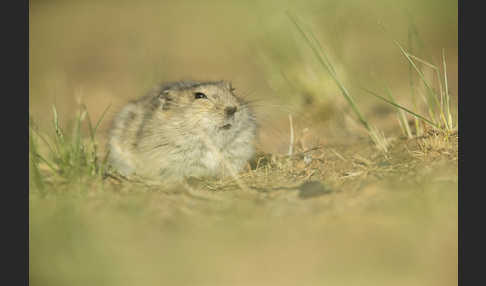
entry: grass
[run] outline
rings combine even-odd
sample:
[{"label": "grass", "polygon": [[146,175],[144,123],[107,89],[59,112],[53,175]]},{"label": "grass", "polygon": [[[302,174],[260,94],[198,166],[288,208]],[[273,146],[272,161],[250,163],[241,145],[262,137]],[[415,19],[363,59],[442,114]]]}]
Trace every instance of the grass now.
[{"label": "grass", "polygon": [[[413,135],[406,116],[404,110],[399,109],[398,112],[398,120],[402,131],[409,139],[413,138]],[[397,106],[396,101],[396,100],[393,95],[389,88],[387,86],[386,91],[386,93],[392,105]]]},{"label": "grass", "polygon": [[[408,53],[396,42],[402,53],[406,57],[410,64],[421,78],[426,89],[426,95],[424,97],[429,115],[429,119],[412,111],[401,105],[397,104],[393,96],[389,90],[387,90],[388,99],[385,98],[371,91],[364,89],[367,92],[395,107],[399,113],[402,130],[405,130],[408,137],[411,138],[412,134],[409,128],[408,123],[403,113],[406,112],[413,116],[421,122],[441,131],[452,133],[457,131],[457,123],[453,119],[450,102],[450,95],[448,91],[447,76],[444,52],[442,52],[443,62],[443,75],[440,74],[439,69],[435,66]],[[422,63],[435,71],[437,75],[439,92],[437,93],[426,79],[413,60],[413,59]],[[420,134],[423,132],[417,131],[416,134]],[[445,79],[441,81],[441,76]]]},{"label": "grass", "polygon": [[[434,128],[447,132],[455,132],[457,129],[457,122],[454,122],[451,110],[451,98],[448,89],[448,82],[445,55],[444,50],[442,50],[442,75],[438,67],[409,53],[400,45],[398,41],[394,40],[395,44],[409,63],[411,68],[416,72],[425,88],[425,93],[421,93],[428,111],[429,119],[397,103],[389,88],[386,88],[387,99],[365,88],[363,90],[397,109],[400,127],[408,138],[413,137],[405,112],[411,115],[420,121],[416,122],[416,134],[422,134],[423,132],[419,122],[427,124]],[[383,133],[365,119],[357,104],[344,85],[339,79],[333,66],[318,40],[310,29],[304,27],[303,23],[293,14],[287,10],[287,15],[304,38],[306,42],[312,50],[321,65],[326,69],[328,73],[340,89],[342,95],[346,100],[358,121],[368,132],[369,136],[378,149],[386,153],[390,147],[390,142]],[[420,62],[424,66],[432,69],[436,74],[439,92],[433,89],[431,83],[426,79],[424,74],[414,61]],[[412,96],[415,96],[412,81],[411,82]]]},{"label": "grass", "polygon": [[388,151],[389,141],[383,136],[385,135],[367,121],[362,114],[355,101],[343,84],[339,79],[333,66],[326,54],[323,50],[321,45],[312,32],[313,30],[305,29],[303,24],[299,21],[297,17],[288,11],[287,14],[290,19],[297,28],[313,51],[319,62],[328,72],[328,73],[340,89],[342,95],[348,103],[359,122],[368,132],[369,136],[378,148],[380,150],[386,153]]},{"label": "grass", "polygon": [[[398,47],[401,53],[407,60],[409,64],[410,78],[410,92],[413,105],[417,110],[418,106],[416,99],[417,93],[414,87],[413,72],[417,74],[423,85],[426,91],[419,93],[424,101],[429,117],[429,119],[412,111],[397,103],[390,90],[386,88],[387,99],[369,90],[363,89],[368,93],[380,99],[396,108],[399,113],[399,120],[402,131],[406,134],[408,138],[412,138],[413,136],[404,113],[405,112],[413,116],[415,120],[416,137],[423,135],[423,129],[420,123],[427,124],[435,129],[440,130],[444,132],[453,133],[457,131],[457,120],[453,119],[451,104],[451,98],[448,87],[447,69],[444,49],[442,49],[441,59],[442,69],[442,75],[440,68],[406,51],[403,47],[397,40],[393,40],[394,44]],[[409,29],[409,42],[410,50],[412,50],[412,39],[415,37],[423,45],[415,25],[411,25]],[[433,87],[432,79],[427,80],[423,70],[424,67],[432,70],[436,76],[436,88]],[[422,69],[418,67],[417,62],[422,64]]]},{"label": "grass", "polygon": [[[64,183],[77,185],[82,188],[83,184],[80,182],[84,178],[91,178],[98,179],[102,178],[105,173],[105,162],[100,159],[100,155],[98,151],[98,144],[95,138],[97,130],[108,108],[94,126],[84,105],[77,114],[72,126],[70,134],[66,134],[61,126],[61,122],[57,109],[53,105],[52,110],[53,117],[52,124],[54,131],[51,137],[39,131],[32,118],[30,119],[29,134],[30,159],[31,163],[30,167],[32,180],[35,184],[36,188],[43,194],[48,180],[55,184]],[[82,131],[82,124],[86,121],[89,128],[89,133],[87,137]],[[39,148],[41,142],[47,152],[41,152]]]},{"label": "grass", "polygon": [[[421,41],[414,24],[409,29],[407,49],[395,29],[396,42],[383,40],[366,25],[376,26],[374,11],[385,9],[385,20],[396,16],[390,8],[349,1],[335,6],[308,2],[309,9],[295,9],[305,22],[281,9],[282,2],[254,7],[255,3],[219,5],[226,13],[213,13],[214,5],[208,4],[191,11],[191,5],[171,3],[132,7],[128,2],[119,7],[76,5],[44,6],[34,1],[32,5],[32,79],[29,136],[29,280],[32,285],[402,285],[457,285],[458,217],[458,142],[455,93],[455,59],[450,57],[450,46],[431,41],[432,48],[445,46],[439,61],[433,61],[413,44]],[[156,182],[123,179],[109,175],[104,146],[109,120],[124,102],[145,90],[150,78],[159,76],[146,70],[164,70],[166,81],[183,75],[205,75],[241,79],[236,85],[238,91],[251,89],[259,102],[260,141],[257,154],[241,174],[220,179],[193,180],[169,189]],[[249,23],[264,31],[265,45],[249,40]],[[262,55],[268,68],[263,72],[247,68],[257,54]],[[70,88],[83,87],[82,105],[70,102]],[[443,24],[428,34],[450,38],[450,32],[442,33]],[[383,84],[374,85],[367,75],[373,69]],[[192,20],[183,25],[176,17],[181,13]],[[428,8],[417,4],[420,9],[414,9],[416,18]],[[66,31],[76,31],[76,37],[67,36]],[[250,45],[248,54],[238,49]],[[271,80],[272,89],[261,84]],[[224,24],[235,23],[226,32]],[[62,68],[66,73],[51,73]],[[419,27],[433,27],[422,22]]]}]

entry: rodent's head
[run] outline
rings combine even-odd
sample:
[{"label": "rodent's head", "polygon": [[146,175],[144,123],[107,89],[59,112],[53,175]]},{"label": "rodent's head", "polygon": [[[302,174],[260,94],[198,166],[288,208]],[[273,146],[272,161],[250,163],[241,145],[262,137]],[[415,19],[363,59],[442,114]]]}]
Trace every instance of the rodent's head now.
[{"label": "rodent's head", "polygon": [[221,132],[229,134],[234,133],[246,128],[254,128],[254,118],[247,105],[243,100],[235,95],[234,90],[230,82],[226,81],[210,82],[199,82],[185,81],[159,86],[153,99],[152,102],[164,119],[172,118],[179,123],[181,128],[188,129],[199,129],[211,134],[215,132]]}]

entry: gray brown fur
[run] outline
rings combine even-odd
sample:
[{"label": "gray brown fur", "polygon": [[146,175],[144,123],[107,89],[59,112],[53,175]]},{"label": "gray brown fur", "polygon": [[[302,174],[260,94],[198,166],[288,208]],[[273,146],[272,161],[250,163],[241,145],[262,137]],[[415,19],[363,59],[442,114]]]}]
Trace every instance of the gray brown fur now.
[{"label": "gray brown fur", "polygon": [[[115,116],[109,133],[108,148],[109,152],[108,159],[109,164],[122,174],[128,176],[134,174],[167,181],[180,181],[188,177],[199,177],[214,176],[218,177],[240,171],[254,154],[254,143],[256,131],[256,124],[254,116],[246,103],[234,94],[231,84],[225,81],[215,82],[205,82],[183,81],[158,86],[146,95],[129,103]],[[195,93],[203,93],[208,98],[195,99]]]}]

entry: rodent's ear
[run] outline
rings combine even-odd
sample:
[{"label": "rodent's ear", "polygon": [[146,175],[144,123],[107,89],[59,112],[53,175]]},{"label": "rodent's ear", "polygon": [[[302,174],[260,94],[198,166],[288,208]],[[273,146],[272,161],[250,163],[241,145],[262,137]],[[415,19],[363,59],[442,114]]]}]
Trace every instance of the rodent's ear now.
[{"label": "rodent's ear", "polygon": [[228,89],[231,91],[235,90],[234,89],[232,86],[231,82],[229,81],[223,81],[223,85]]},{"label": "rodent's ear", "polygon": [[163,109],[164,110],[165,110],[169,109],[173,98],[171,94],[170,90],[163,90],[156,96],[155,100],[156,100],[158,104],[157,105]]}]

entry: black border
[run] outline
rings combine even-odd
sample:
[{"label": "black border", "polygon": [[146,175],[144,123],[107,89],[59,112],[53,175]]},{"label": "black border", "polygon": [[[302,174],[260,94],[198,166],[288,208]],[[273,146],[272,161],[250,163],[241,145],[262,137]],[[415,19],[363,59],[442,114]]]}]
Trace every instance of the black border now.
[{"label": "black border", "polygon": [[29,161],[28,129],[29,123],[29,6],[29,0],[5,1],[1,10],[3,14],[0,18],[2,30],[2,54],[3,58],[1,66],[3,70],[1,83],[3,88],[1,95],[3,99],[3,108],[1,113],[2,130],[1,135],[3,147],[1,151],[5,156],[1,159],[4,164],[2,188],[2,205],[0,213],[2,220],[2,246],[3,250],[2,257],[5,265],[2,277],[3,284],[22,285],[29,285],[29,259],[28,255],[29,241],[29,177],[28,173]]},{"label": "black border", "polygon": [[2,130],[1,135],[3,147],[1,151],[4,155],[1,160],[4,164],[2,175],[2,206],[0,210],[0,215],[2,219],[2,254],[4,269],[2,277],[3,284],[22,285],[29,285],[29,265],[28,261],[29,235],[29,178],[28,174],[29,162],[28,130],[29,122],[29,51],[28,47],[29,37],[29,0],[4,1],[1,10],[4,14],[0,16],[0,26],[2,30],[2,54],[3,58],[1,66],[3,70],[2,77],[2,112],[0,112]]}]

